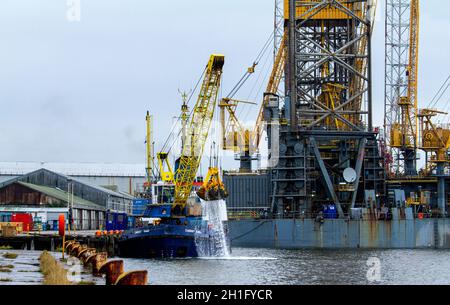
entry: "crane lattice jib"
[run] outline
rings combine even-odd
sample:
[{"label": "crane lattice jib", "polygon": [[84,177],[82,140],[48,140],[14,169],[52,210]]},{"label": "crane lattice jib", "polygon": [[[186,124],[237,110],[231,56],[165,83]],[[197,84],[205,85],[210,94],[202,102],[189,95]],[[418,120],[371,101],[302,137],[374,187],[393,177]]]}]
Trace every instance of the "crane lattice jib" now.
[{"label": "crane lattice jib", "polygon": [[419,129],[418,114],[418,95],[417,97],[418,68],[419,36],[419,21],[420,15],[419,6],[420,8],[419,0],[412,0],[410,8],[410,43],[409,56],[408,79],[408,99],[413,107],[414,115],[414,139],[417,146],[418,139]]},{"label": "crane lattice jib", "polygon": [[418,147],[419,124],[417,91],[418,83],[419,22],[419,0],[387,0],[386,9],[386,38],[385,55],[386,59],[385,80],[385,133],[386,143],[389,148],[389,152],[393,161],[387,164],[387,170],[392,174],[401,174],[414,175],[416,171],[416,151]]},{"label": "crane lattice jib", "polygon": [[183,146],[182,153],[175,180],[175,193],[174,208],[179,207],[180,211],[184,208],[192,190],[193,185],[197,172],[199,168],[205,144],[206,143],[217,103],[217,99],[221,80],[222,70],[224,63],[224,55],[211,55],[210,59],[206,68],[205,76],[199,94],[198,99],[193,110],[187,130],[186,135],[186,142]]}]

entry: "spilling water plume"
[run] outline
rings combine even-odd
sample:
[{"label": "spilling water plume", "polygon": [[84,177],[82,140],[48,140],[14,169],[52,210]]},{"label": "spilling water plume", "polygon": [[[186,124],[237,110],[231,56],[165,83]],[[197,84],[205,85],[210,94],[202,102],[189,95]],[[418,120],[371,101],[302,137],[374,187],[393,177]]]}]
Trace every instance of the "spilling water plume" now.
[{"label": "spilling water plume", "polygon": [[195,240],[198,254],[199,257],[229,257],[230,253],[227,235],[227,212],[225,200],[205,201],[201,199],[202,211],[202,218],[207,227],[208,237],[197,235]]}]

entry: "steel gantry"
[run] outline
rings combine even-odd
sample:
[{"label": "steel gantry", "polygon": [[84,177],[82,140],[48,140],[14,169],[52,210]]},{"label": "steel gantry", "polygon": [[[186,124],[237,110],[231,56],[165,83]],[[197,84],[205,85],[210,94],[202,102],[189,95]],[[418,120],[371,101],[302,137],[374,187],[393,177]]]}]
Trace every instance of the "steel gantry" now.
[{"label": "steel gantry", "polygon": [[385,120],[384,125],[386,145],[388,152],[388,158],[389,162],[386,167],[391,175],[403,175],[412,176],[417,175],[417,156],[419,129],[417,88],[418,72],[419,28],[419,0],[387,0],[385,13],[386,17],[385,54]]},{"label": "steel gantry", "polygon": [[317,0],[303,1],[285,0],[284,7],[287,58],[285,68],[285,102],[281,111],[279,145],[273,149],[270,155],[277,158],[277,163],[272,170],[272,207],[275,214],[285,216],[319,212],[327,204],[335,204],[340,217],[350,212],[350,208],[363,204],[376,204],[383,191],[383,170],[378,150],[377,134],[373,129],[372,123],[371,70],[371,58],[370,47],[375,1],[335,1]]}]

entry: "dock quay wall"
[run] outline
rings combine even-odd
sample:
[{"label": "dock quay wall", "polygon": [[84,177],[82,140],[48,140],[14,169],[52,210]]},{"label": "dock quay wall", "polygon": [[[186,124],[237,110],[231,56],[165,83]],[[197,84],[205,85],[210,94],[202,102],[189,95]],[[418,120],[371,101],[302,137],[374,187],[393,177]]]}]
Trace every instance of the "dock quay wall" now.
[{"label": "dock quay wall", "polygon": [[[0,246],[6,246],[20,250],[52,251],[61,250],[63,238],[59,236],[43,235],[39,235],[21,235],[10,237],[0,237]],[[66,241],[75,240],[86,245],[91,248],[95,248],[99,252],[107,252],[109,257],[114,257],[118,252],[118,236],[92,236],[72,235],[64,237]]]}]

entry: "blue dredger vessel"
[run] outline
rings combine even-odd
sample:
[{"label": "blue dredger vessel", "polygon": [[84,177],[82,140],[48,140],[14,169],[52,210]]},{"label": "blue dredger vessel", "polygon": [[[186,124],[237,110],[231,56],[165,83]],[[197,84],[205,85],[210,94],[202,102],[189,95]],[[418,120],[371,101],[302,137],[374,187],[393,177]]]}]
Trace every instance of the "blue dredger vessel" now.
[{"label": "blue dredger vessel", "polygon": [[[151,182],[152,155],[151,142],[151,117],[147,111],[147,175],[149,179],[147,189],[149,199],[151,199],[143,216],[151,219],[149,224],[126,231],[119,243],[120,255],[126,257],[176,257],[223,256],[229,253],[226,228],[224,223],[227,219],[226,207],[224,199],[228,195],[220,178],[219,169],[211,164],[206,178],[196,193],[194,185],[195,178],[200,166],[202,155],[216,107],[224,60],[224,56],[220,54],[211,55],[204,72],[204,77],[197,101],[190,115],[187,104],[187,96],[183,94],[183,100],[181,120],[181,154],[175,163],[175,171],[172,172],[168,159],[169,152],[161,151],[158,155],[159,173],[155,176],[162,180],[156,184]],[[164,164],[168,168],[166,172]],[[164,145],[163,150],[168,147]]]},{"label": "blue dredger vessel", "polygon": [[[181,216],[173,214],[173,203],[175,184],[160,182],[153,185],[151,198],[141,200],[147,203],[142,219],[149,219],[150,223],[143,225],[138,223],[132,228],[124,232],[119,242],[120,257],[147,258],[167,258],[221,256],[227,255],[230,251],[228,239],[226,219],[226,208],[224,200],[208,201],[202,201],[194,192],[189,199]],[[216,212],[210,213],[211,209],[215,208]]]}]

